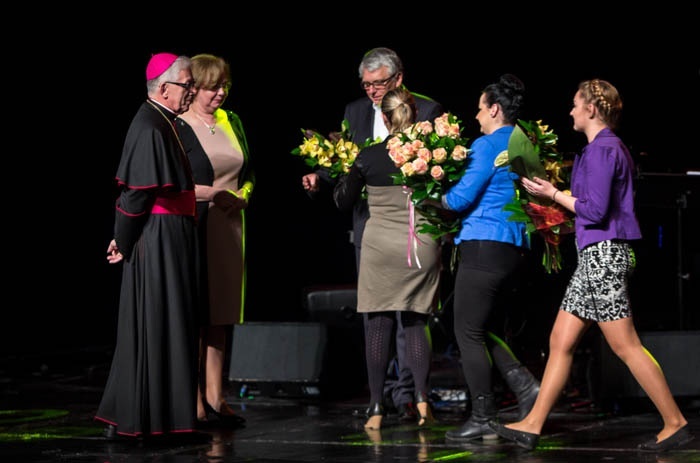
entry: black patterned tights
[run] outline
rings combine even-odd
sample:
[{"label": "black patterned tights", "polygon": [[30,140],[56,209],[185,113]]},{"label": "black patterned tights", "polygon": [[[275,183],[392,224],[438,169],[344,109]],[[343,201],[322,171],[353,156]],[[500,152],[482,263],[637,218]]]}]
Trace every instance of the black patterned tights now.
[{"label": "black patterned tights", "polygon": [[[370,391],[370,404],[383,403],[383,389],[391,351],[391,342],[394,342],[393,335],[396,316],[394,311],[370,313],[366,319],[367,326],[365,343],[368,380]],[[416,391],[420,393],[429,394],[429,375],[431,359],[431,348],[428,337],[426,323],[429,315],[406,311],[401,314],[406,340],[406,362],[413,375]]]}]

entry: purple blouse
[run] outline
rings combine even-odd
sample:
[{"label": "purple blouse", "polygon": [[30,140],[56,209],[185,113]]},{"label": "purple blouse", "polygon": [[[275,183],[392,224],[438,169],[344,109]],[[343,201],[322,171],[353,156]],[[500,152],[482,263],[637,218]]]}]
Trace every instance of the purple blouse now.
[{"label": "purple blouse", "polygon": [[582,153],[576,156],[573,166],[571,180],[572,195],[577,198],[575,205],[576,218],[575,223],[576,240],[578,248],[582,249],[591,244],[607,240],[635,240],[641,238],[641,231],[635,214],[634,205],[633,177],[634,163],[626,146],[608,127],[598,133],[593,141],[583,148]]}]

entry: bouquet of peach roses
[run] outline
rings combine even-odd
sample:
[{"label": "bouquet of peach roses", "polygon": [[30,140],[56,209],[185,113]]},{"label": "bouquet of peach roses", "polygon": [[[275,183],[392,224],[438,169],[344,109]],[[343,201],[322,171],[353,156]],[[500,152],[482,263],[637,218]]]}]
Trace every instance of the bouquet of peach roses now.
[{"label": "bouquet of peach roses", "polygon": [[467,157],[470,151],[467,147],[468,139],[461,136],[460,121],[452,113],[445,113],[431,121],[417,122],[402,132],[391,136],[387,142],[388,153],[395,165],[400,168],[401,173],[393,175],[394,183],[403,185],[410,190],[412,205],[427,220],[418,226],[418,232],[431,234],[437,240],[444,235],[455,234],[459,227],[460,218],[452,212],[429,204],[433,202],[440,202],[443,194],[460,179],[466,166]]}]

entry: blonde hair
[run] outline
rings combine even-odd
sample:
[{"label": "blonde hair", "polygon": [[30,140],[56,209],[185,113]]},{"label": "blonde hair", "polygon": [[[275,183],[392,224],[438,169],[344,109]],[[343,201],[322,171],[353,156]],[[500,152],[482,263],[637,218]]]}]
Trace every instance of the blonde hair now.
[{"label": "blonde hair", "polygon": [[382,99],[381,106],[382,113],[387,117],[389,133],[396,133],[402,131],[415,122],[417,111],[413,95],[406,89],[402,87],[398,87],[384,94]]},{"label": "blonde hair", "polygon": [[191,69],[193,78],[195,82],[195,87],[207,89],[212,89],[224,83],[229,83],[231,79],[230,68],[229,64],[222,58],[211,54],[199,54],[191,57]]},{"label": "blonde hair", "polygon": [[612,129],[617,128],[621,115],[623,105],[619,93],[615,87],[607,81],[599,79],[592,79],[580,83],[578,89],[584,101],[589,104],[593,104],[597,109],[601,120]]}]

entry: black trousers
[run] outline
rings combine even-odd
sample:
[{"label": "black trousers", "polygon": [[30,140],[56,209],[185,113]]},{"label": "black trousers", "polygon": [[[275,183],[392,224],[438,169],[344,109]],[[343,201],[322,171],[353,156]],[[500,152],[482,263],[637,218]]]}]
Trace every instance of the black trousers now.
[{"label": "black trousers", "polygon": [[514,289],[516,270],[523,264],[524,254],[522,249],[507,243],[482,240],[460,242],[459,247],[459,262],[455,278],[454,293],[454,333],[460,352],[462,368],[471,398],[492,395],[492,359],[502,375],[521,364],[508,347],[494,341],[487,333],[496,331],[493,321],[495,309],[501,310],[498,304],[505,292]]}]

